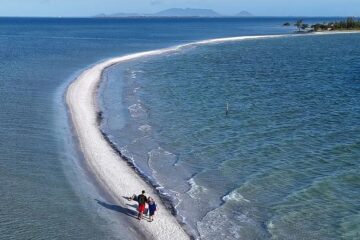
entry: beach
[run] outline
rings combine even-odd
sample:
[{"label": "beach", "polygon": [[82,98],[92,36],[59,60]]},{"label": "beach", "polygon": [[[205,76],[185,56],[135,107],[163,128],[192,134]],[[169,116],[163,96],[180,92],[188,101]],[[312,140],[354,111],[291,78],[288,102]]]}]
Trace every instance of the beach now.
[{"label": "beach", "polygon": [[97,88],[101,79],[102,70],[114,64],[130,60],[134,58],[158,53],[158,51],[154,51],[117,58],[101,63],[83,72],[69,87],[67,92],[66,99],[77,136],[79,141],[80,147],[85,157],[87,164],[101,185],[107,190],[120,206],[136,211],[136,207],[132,206],[135,202],[130,202],[124,197],[139,194],[141,190],[145,190],[147,195],[153,197],[157,203],[159,210],[156,215],[156,222],[150,223],[146,220],[140,221],[134,218],[129,217],[129,221],[138,222],[140,231],[150,239],[168,239],[172,238],[179,239],[189,239],[188,235],[184,231],[176,220],[161,202],[154,189],[147,184],[127,163],[116,154],[100,132],[97,121],[97,107],[96,98]]},{"label": "beach", "polygon": [[129,217],[129,220],[138,225],[138,230],[149,239],[189,239],[190,237],[184,230],[181,225],[165,206],[159,196],[155,188],[145,181],[127,161],[121,157],[109,142],[106,136],[101,131],[99,127],[99,107],[97,101],[98,88],[100,84],[104,70],[116,64],[134,60],[141,58],[150,57],[175,52],[187,47],[197,45],[214,44],[219,43],[252,39],[271,38],[298,36],[289,34],[282,35],[245,36],[213,39],[195,42],[162,49],[131,54],[120,57],[110,59],[93,66],[81,73],[79,77],[69,85],[66,95],[66,100],[76,135],[82,152],[88,166],[98,182],[115,200],[117,205],[136,216],[136,206],[135,202],[130,202],[125,198],[134,194],[139,194],[141,190],[145,190],[147,195],[153,197],[157,203],[159,211],[156,214],[155,222],[150,223],[146,220],[139,221],[133,217]]},{"label": "beach", "polygon": [[175,218],[165,206],[160,199],[155,189],[151,186],[123,159],[114,150],[100,130],[98,120],[99,109],[97,101],[97,94],[103,71],[112,65],[145,57],[149,57],[174,52],[189,46],[251,39],[281,37],[283,35],[271,35],[267,36],[246,36],[214,39],[201,41],[158,50],[137,53],[111,59],[100,63],[87,69],[78,76],[75,81],[71,83],[67,90],[66,96],[66,100],[76,136],[78,140],[80,148],[85,158],[87,165],[101,186],[115,199],[117,204],[124,208],[129,208],[129,211],[136,211],[135,202],[130,202],[125,198],[137,194],[142,190],[146,190],[146,195],[154,198],[158,205],[158,209],[155,222],[140,221],[134,218],[129,217],[129,221],[138,222],[140,231],[150,239],[189,239],[189,237]]},{"label": "beach", "polygon": [[[359,77],[360,35],[326,32],[294,35],[295,26],[283,27],[284,22],[296,23],[297,17],[211,18],[130,18],[2,17],[1,21],[0,38],[2,49],[0,98],[2,105],[0,130],[2,136],[0,170],[2,201],[0,220],[0,235],[2,239],[114,239],[125,240],[157,238],[145,228],[157,226],[159,217],[152,223],[136,220],[136,202],[124,200],[123,195],[141,194],[142,188],[124,189],[119,176],[124,171],[140,176],[140,186],[150,186],[147,195],[156,195],[164,203],[158,210],[169,212],[190,237],[196,239],[353,239],[359,235],[359,193],[357,189],[359,166],[355,163],[359,156]],[[94,98],[96,121],[90,126],[101,130],[91,141],[103,138],[118,157],[117,161],[125,162],[124,170],[118,174],[113,172],[112,162],[95,158],[90,161],[79,144],[92,150],[92,154],[105,155],[102,148],[79,141],[76,130],[66,98],[67,88],[84,72],[112,58],[172,46],[175,52],[144,58],[132,58],[102,70],[99,86]],[[208,40],[234,36],[261,36],[265,35],[287,35],[279,38],[249,40],[209,44]],[[310,17],[303,20],[309,24],[340,21],[339,17]],[[79,116],[78,127],[88,126],[87,119]],[[205,41],[201,47],[193,46],[195,41]],[[73,111],[84,110],[74,102]],[[125,179],[133,184],[133,175]],[[178,51],[179,44],[188,45]],[[77,89],[78,98],[84,95]],[[227,102],[230,110],[226,116]]]}]

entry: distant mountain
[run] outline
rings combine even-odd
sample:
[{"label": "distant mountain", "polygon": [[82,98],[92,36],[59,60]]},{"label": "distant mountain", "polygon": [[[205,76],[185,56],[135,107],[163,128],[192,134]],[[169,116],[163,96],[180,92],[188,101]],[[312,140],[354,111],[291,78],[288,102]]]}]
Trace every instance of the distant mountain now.
[{"label": "distant mountain", "polygon": [[210,9],[202,9],[184,8],[186,9],[178,8],[172,8],[170,9],[164,10],[154,14],[154,16],[174,17],[219,17],[222,16],[218,13]]},{"label": "distant mountain", "polygon": [[93,17],[100,18],[111,18],[132,17],[250,17],[254,16],[254,15],[247,11],[242,11],[235,15],[231,16],[225,16],[218,13],[210,9],[204,9],[184,8],[170,8],[172,9],[167,9],[156,13],[154,14],[147,14],[131,13],[127,13],[105,14],[99,14]]},{"label": "distant mountain", "polygon": [[129,17],[144,16],[146,15],[143,15],[135,13],[121,13],[109,14],[105,14],[101,13],[103,14],[99,14],[93,17],[98,18],[114,18]]},{"label": "distant mountain", "polygon": [[236,15],[236,16],[243,17],[250,17],[255,16],[253,14],[247,11],[242,11],[237,14]]},{"label": "distant mountain", "polygon": [[107,16],[107,15],[103,13],[99,14],[92,17],[98,18],[105,17]]}]

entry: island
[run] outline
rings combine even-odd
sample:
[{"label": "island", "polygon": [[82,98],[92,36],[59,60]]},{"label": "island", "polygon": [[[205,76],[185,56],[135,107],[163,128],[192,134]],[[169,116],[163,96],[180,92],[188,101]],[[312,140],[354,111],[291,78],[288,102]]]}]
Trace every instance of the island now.
[{"label": "island", "polygon": [[153,15],[160,17],[220,17],[221,15],[213,10],[209,9],[202,9],[184,8],[186,9],[180,8],[173,8],[165,10],[159,12]]},{"label": "island", "polygon": [[244,10],[240,12],[235,15],[237,17],[253,17],[255,16],[251,13],[247,11]]},{"label": "island", "polygon": [[345,31],[354,30],[360,30],[360,20],[353,17],[350,17],[346,19],[345,20],[327,23],[322,24],[318,23],[311,26],[314,30],[315,31],[338,31],[347,30]]},{"label": "island", "polygon": [[99,18],[127,18],[131,17],[136,18],[154,18],[158,17],[163,18],[163,17],[168,18],[187,18],[191,17],[202,18],[224,18],[228,17],[232,18],[251,17],[255,16],[251,13],[244,10],[234,15],[224,15],[217,12],[211,9],[186,8],[171,8],[167,9],[154,13],[119,13],[109,14],[101,13],[92,17]]},{"label": "island", "polygon": [[[349,31],[360,30],[360,20],[354,17],[349,17],[343,20],[325,23],[318,23],[310,25],[306,23],[305,24],[303,19],[301,19],[297,20],[294,24],[297,28],[296,34],[297,33],[307,33],[312,32],[333,31]],[[282,25],[285,26],[290,26],[292,25],[288,22],[287,22]]]}]

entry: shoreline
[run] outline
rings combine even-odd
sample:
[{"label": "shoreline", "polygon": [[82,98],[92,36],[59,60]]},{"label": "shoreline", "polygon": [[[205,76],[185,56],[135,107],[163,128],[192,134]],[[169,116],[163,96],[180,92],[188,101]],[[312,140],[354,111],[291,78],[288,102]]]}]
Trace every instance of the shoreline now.
[{"label": "shoreline", "polygon": [[[127,205],[135,203],[128,201],[123,197],[137,194],[144,189],[146,193],[154,198],[158,205],[159,210],[156,215],[156,219],[154,223],[149,223],[145,220],[140,221],[129,216],[129,221],[133,222],[134,226],[138,226],[138,230],[151,239],[190,239],[190,237],[185,231],[181,225],[169,211],[170,210],[163,201],[153,185],[142,176],[137,168],[131,165],[126,157],[122,155],[100,129],[99,124],[99,107],[97,101],[98,89],[101,83],[102,77],[104,70],[114,65],[146,57],[151,57],[171,53],[193,46],[221,43],[244,40],[300,36],[296,34],[278,35],[242,36],[239,37],[221,38],[200,41],[157,50],[135,53],[109,59],[92,66],[84,71],[68,86],[65,97],[74,131],[78,141],[80,149],[83,154],[86,163],[93,174],[97,182],[111,195],[118,205],[129,211],[137,210],[132,206]],[[315,33],[306,35],[319,35]],[[342,34],[346,32],[338,32]]]},{"label": "shoreline", "polygon": [[[138,223],[138,230],[144,234],[148,239],[169,239],[173,237],[176,239],[190,239],[177,221],[165,208],[154,190],[121,158],[115,153],[103,136],[98,126],[97,117],[98,108],[96,100],[97,92],[103,70],[117,63],[141,56],[145,56],[149,54],[148,52],[113,59],[100,63],[84,71],[69,86],[66,93],[66,100],[76,136],[81,150],[84,156],[85,161],[97,181],[112,197],[118,205],[124,209],[125,214],[130,215],[129,219],[135,227]],[[139,194],[142,190],[146,190],[147,194],[153,197],[158,204],[159,210],[154,223],[150,223],[145,220],[140,221],[136,219],[136,207],[132,206],[135,202],[130,202],[124,198],[133,194]],[[157,51],[151,51],[151,53],[157,53]]]},{"label": "shoreline", "polygon": [[66,102],[75,134],[77,138],[80,149],[84,156],[85,161],[100,186],[114,199],[116,204],[122,207],[126,213],[136,216],[136,207],[130,206],[136,202],[129,202],[125,197],[140,193],[143,189],[154,198],[158,205],[159,209],[154,223],[150,223],[145,220],[140,221],[131,216],[129,218],[133,225],[149,239],[169,239],[173,237],[176,239],[188,239],[190,238],[172,215],[166,210],[154,189],[147,183],[117,154],[104,137],[99,128],[98,121],[98,117],[97,92],[103,71],[107,68],[115,64],[141,57],[161,53],[158,51],[151,51],[143,53],[128,55],[123,57],[111,59],[91,67],[80,74],[69,86],[66,93]]},{"label": "shoreline", "polygon": [[343,34],[349,34],[360,33],[360,30],[330,30],[332,31],[324,30],[318,30],[320,31],[304,32],[294,32],[294,34],[299,35],[320,35],[318,34],[326,35]]}]

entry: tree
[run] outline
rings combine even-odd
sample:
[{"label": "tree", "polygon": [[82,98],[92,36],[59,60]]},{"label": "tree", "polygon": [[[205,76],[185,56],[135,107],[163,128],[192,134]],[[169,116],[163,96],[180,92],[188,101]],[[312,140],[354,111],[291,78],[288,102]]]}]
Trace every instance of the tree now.
[{"label": "tree", "polygon": [[297,20],[295,24],[293,25],[297,27],[299,32],[300,32],[303,25],[303,21],[304,20],[301,19]]},{"label": "tree", "polygon": [[346,19],[346,27],[347,29],[351,29],[355,27],[355,19],[351,17],[350,17]]},{"label": "tree", "polygon": [[302,24],[301,27],[302,30],[304,30],[308,28],[309,26],[309,24]]}]

